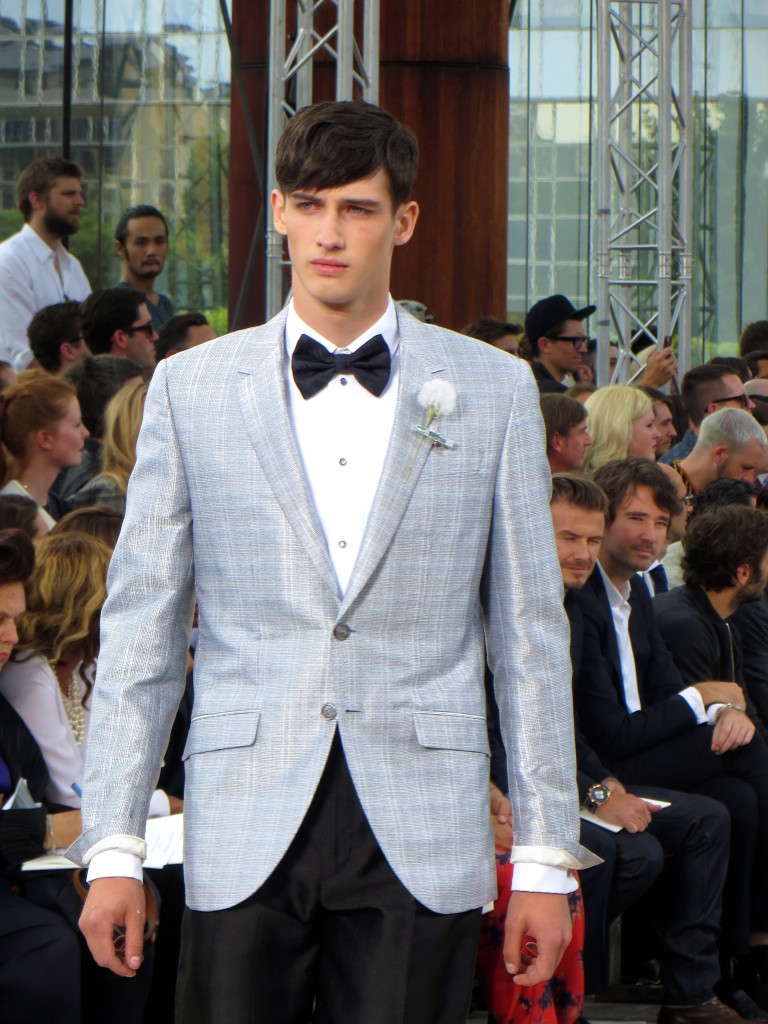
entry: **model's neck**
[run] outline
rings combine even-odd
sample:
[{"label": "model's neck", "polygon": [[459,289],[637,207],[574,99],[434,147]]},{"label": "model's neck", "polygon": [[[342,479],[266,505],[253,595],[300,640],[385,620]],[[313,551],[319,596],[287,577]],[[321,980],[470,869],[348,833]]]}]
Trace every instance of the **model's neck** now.
[{"label": "model's neck", "polygon": [[384,295],[380,302],[367,304],[358,310],[352,307],[331,307],[307,300],[306,296],[299,296],[294,294],[294,307],[298,315],[307,326],[340,348],[346,347],[372,327],[385,313],[388,301],[388,294]]}]

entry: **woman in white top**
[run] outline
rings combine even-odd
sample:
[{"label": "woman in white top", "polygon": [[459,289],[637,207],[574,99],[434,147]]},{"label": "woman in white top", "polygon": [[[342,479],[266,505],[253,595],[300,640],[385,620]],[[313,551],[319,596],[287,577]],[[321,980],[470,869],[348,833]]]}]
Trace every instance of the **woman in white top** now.
[{"label": "woman in white top", "polygon": [[60,470],[81,464],[84,445],[89,433],[82,423],[77,395],[72,385],[62,379],[40,371],[26,371],[20,375],[16,383],[0,393],[0,479],[4,485],[0,493],[28,494],[38,503],[49,528],[69,509],[50,489]]}]

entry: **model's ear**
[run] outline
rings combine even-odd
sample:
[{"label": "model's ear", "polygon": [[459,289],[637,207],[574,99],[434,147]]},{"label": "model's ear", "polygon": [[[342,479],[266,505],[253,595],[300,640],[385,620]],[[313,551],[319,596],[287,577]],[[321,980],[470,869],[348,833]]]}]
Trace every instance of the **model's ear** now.
[{"label": "model's ear", "polygon": [[419,209],[418,204],[412,200],[401,205],[395,214],[396,227],[394,241],[394,245],[402,245],[408,242],[412,236],[419,214]]},{"label": "model's ear", "polygon": [[287,236],[287,228],[284,218],[286,196],[280,189],[274,189],[271,194],[271,201],[275,230],[283,236]]}]

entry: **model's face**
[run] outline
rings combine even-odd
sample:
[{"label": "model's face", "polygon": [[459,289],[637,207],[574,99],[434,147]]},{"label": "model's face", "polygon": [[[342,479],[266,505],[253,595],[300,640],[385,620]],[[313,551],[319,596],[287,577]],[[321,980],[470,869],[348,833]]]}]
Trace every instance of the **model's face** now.
[{"label": "model's face", "polygon": [[156,362],[154,343],[158,338],[152,322],[151,316],[145,303],[138,306],[137,316],[130,328],[120,332],[122,338],[124,355],[136,361],[144,368],[151,368],[155,366]]},{"label": "model's face", "polygon": [[628,494],[617,510],[615,521],[607,527],[600,555],[601,562],[610,576],[617,573],[628,580],[635,572],[646,571],[665,549],[670,518],[669,514],[658,507],[655,503],[652,490],[646,486],[639,486],[634,493]]},{"label": "model's face", "polygon": [[383,311],[389,288],[390,265],[394,247],[409,241],[419,212],[415,202],[406,202],[394,212],[386,173],[380,169],[372,177],[335,188],[284,194],[277,189],[271,196],[276,230],[287,238],[293,273],[294,302],[299,315],[311,324],[313,312],[327,318],[328,312],[351,314],[362,317],[369,313],[378,317]]},{"label": "model's face", "polygon": [[566,320],[560,331],[559,339],[545,339],[539,341],[540,351],[546,354],[548,363],[559,372],[563,374],[572,374],[581,363],[582,356],[587,350],[588,336],[581,321],[577,320]]},{"label": "model's face", "polygon": [[715,448],[715,459],[718,460],[718,452],[722,451],[722,457],[716,462],[718,479],[724,478],[741,480],[751,483],[755,483],[757,476],[761,471],[765,456],[765,448],[756,440],[752,440],[745,445],[732,450]]},{"label": "model's face", "polygon": [[85,441],[90,434],[82,422],[79,405],[76,398],[72,398],[68,405],[66,414],[56,425],[55,429],[46,433],[49,457],[58,467],[65,468],[79,465],[82,459],[82,454]]},{"label": "model's face", "polygon": [[657,458],[669,451],[677,436],[671,411],[666,402],[659,401],[654,404],[653,409],[656,428],[659,434],[656,444],[656,456]]},{"label": "model's face", "polygon": [[17,622],[25,610],[25,591],[22,583],[17,582],[0,585],[0,670],[7,663],[14,647],[18,641]]},{"label": "model's face", "polygon": [[80,180],[76,178],[61,178],[56,180],[47,197],[34,193],[36,203],[30,197],[33,207],[42,211],[44,224],[47,230],[60,237],[68,236],[76,233],[80,225],[80,216],[85,203]]},{"label": "model's face", "polygon": [[552,440],[552,447],[556,454],[559,471],[581,470],[584,466],[587,449],[591,443],[591,438],[588,432],[586,420],[571,428],[567,435],[555,434]]},{"label": "model's face", "polygon": [[160,218],[149,216],[133,218],[128,221],[125,245],[116,240],[115,248],[118,255],[125,263],[128,269],[138,278],[153,279],[159,275],[163,269],[168,253],[168,239],[166,226]]},{"label": "model's face", "polygon": [[583,509],[566,502],[556,501],[551,504],[552,516],[559,561],[565,589],[578,589],[584,585],[594,568],[605,532],[605,518],[602,513]]},{"label": "model's face", "polygon": [[655,459],[657,441],[660,435],[656,425],[654,414],[652,410],[640,417],[634,422],[632,435],[628,448],[627,455],[650,459]]}]

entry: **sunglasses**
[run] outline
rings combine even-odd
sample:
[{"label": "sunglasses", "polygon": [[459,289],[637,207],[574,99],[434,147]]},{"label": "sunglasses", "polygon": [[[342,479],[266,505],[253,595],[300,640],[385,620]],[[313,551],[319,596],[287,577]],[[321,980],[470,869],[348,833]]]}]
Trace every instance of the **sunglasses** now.
[{"label": "sunglasses", "polygon": [[148,339],[151,339],[154,333],[154,326],[151,320],[146,323],[139,325],[133,325],[130,327],[123,329],[124,333],[131,334],[139,332],[145,334]]}]

